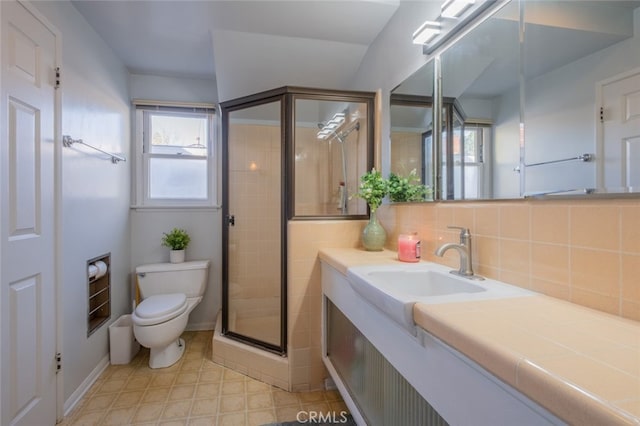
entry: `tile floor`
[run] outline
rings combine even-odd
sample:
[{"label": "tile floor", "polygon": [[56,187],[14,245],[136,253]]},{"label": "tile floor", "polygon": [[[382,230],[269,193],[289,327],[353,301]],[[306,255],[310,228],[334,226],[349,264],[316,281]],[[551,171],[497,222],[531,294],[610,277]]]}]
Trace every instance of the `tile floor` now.
[{"label": "tile floor", "polygon": [[185,332],[182,337],[186,342],[186,353],[180,361],[169,368],[152,370],[148,366],[148,349],[142,347],[139,354],[128,365],[111,365],[105,370],[70,414],[61,422],[62,426],[90,425],[261,425],[272,422],[295,420],[300,411],[333,413],[337,416],[348,409],[337,391],[323,391],[296,393],[287,392],[235,372],[211,361],[211,351],[212,331]]}]

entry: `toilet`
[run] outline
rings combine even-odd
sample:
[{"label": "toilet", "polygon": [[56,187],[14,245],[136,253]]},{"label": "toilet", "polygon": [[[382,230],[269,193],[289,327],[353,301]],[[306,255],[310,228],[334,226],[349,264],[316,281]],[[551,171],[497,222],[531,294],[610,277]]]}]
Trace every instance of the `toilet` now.
[{"label": "toilet", "polygon": [[210,261],[206,260],[177,263],[165,263],[142,265],[136,268],[137,279],[141,300],[132,314],[133,330],[136,339],[141,345],[150,349],[149,367],[154,369],[168,367],[176,363],[183,355],[185,348],[185,342],[180,337],[187,325],[190,312],[199,304],[202,299],[206,286]]}]

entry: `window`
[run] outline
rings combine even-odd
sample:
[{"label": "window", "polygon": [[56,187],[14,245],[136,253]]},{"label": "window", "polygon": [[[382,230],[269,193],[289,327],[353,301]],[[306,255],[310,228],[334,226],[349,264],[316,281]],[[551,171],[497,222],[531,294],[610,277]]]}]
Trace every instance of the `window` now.
[{"label": "window", "polygon": [[138,176],[137,189],[137,206],[213,206],[215,202],[214,161],[214,143],[213,108],[175,107],[138,105],[136,111]]},{"label": "window", "polygon": [[490,164],[485,158],[488,154],[488,145],[491,140],[492,129],[491,125],[486,123],[470,122],[465,122],[464,133],[464,156],[465,178],[465,199],[477,199],[490,197],[489,188]]}]

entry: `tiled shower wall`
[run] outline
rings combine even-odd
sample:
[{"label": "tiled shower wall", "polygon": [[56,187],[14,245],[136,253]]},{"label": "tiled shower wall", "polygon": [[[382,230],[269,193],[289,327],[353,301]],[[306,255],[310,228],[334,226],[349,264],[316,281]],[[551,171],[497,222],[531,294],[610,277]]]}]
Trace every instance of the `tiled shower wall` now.
[{"label": "tiled shower wall", "polygon": [[388,249],[396,249],[397,234],[416,231],[421,235],[423,259],[446,264],[457,269],[459,262],[456,252],[450,251],[441,259],[433,254],[437,246],[445,242],[458,242],[458,231],[447,229],[448,225],[464,226],[471,229],[473,245],[474,268],[476,273],[591,308],[634,320],[640,320],[640,200],[607,199],[603,200],[550,200],[436,203],[383,206],[378,215],[389,235],[387,245]]},{"label": "tiled shower wall", "polygon": [[278,317],[280,307],[280,229],[273,224],[279,224],[281,215],[280,201],[281,157],[280,128],[275,126],[235,124],[230,133],[230,144],[234,145],[230,152],[229,165],[230,185],[230,213],[236,216],[235,226],[229,228],[229,273],[230,313],[233,318]]},{"label": "tiled shower wall", "polygon": [[396,174],[404,176],[408,175],[414,168],[420,177],[421,171],[423,144],[421,134],[413,132],[402,132],[394,131],[391,135],[391,151],[390,158],[394,160],[390,165],[390,171]]}]

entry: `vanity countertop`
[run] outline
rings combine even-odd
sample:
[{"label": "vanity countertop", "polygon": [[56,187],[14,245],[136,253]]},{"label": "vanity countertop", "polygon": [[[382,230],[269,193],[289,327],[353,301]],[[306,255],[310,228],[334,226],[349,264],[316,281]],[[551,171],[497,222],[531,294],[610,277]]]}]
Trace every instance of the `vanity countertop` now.
[{"label": "vanity countertop", "polygon": [[[416,324],[467,356],[493,374],[569,423],[583,425],[640,425],[640,323],[542,295],[518,298],[437,304],[415,304],[414,319]],[[344,274],[352,266],[398,262],[396,253],[391,251],[371,252],[355,249],[322,249],[319,257]]]},{"label": "vanity countertop", "polygon": [[401,263],[398,259],[396,252],[387,250],[379,251],[366,251],[361,249],[347,248],[325,248],[320,250],[319,255],[320,259],[328,263],[342,274],[346,275],[348,268],[356,266]]}]

